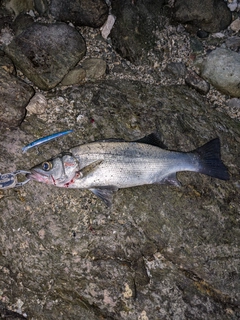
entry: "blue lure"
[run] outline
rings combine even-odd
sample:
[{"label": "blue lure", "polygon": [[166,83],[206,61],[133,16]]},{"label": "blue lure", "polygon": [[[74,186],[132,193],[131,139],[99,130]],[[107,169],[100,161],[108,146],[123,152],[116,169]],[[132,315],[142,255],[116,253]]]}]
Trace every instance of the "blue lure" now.
[{"label": "blue lure", "polygon": [[32,142],[28,144],[22,148],[22,152],[24,153],[31,148],[35,147],[48,142],[57,138],[68,134],[74,131],[72,130],[66,130],[68,131],[64,131],[56,133],[43,137]]}]

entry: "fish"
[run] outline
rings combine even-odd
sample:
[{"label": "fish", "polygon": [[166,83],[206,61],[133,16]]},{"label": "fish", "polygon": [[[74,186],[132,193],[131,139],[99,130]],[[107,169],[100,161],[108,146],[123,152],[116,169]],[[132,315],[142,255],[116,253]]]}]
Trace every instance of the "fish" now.
[{"label": "fish", "polygon": [[28,144],[22,148],[22,152],[24,153],[31,148],[35,147],[48,142],[57,138],[68,134],[74,131],[72,130],[68,130],[66,131],[62,131],[57,133],[53,133],[53,134],[40,138]]},{"label": "fish", "polygon": [[200,173],[223,180],[229,180],[229,175],[228,170],[221,159],[219,138],[214,139],[192,151],[188,152],[171,151],[163,148],[163,144],[154,133],[135,141],[126,141],[117,139],[113,139],[97,141],[84,144],[74,147],[32,168],[27,176],[31,180],[35,180],[43,183],[65,188],[71,188],[88,189],[101,199],[102,199],[107,206],[111,206],[113,199],[113,195],[118,189],[153,184],[170,184],[178,187],[182,185],[177,178],[176,173],[182,171],[191,171]]}]

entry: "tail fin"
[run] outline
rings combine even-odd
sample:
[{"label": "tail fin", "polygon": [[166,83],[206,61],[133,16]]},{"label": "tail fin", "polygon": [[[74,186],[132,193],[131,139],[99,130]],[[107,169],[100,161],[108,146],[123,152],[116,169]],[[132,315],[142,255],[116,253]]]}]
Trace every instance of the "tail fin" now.
[{"label": "tail fin", "polygon": [[222,180],[227,180],[229,179],[229,175],[227,167],[224,165],[221,159],[220,146],[220,142],[219,137],[208,142],[202,146],[194,150],[193,152],[198,155],[199,159],[199,172]]}]

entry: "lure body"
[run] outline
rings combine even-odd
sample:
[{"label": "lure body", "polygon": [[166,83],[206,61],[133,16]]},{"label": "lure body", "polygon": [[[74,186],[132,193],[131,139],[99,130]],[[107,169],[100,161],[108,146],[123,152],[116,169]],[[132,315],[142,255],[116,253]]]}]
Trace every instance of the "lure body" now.
[{"label": "lure body", "polygon": [[24,153],[31,148],[35,147],[48,142],[57,138],[68,134],[74,131],[72,130],[66,130],[68,131],[63,131],[46,136],[36,140],[28,144],[22,148],[22,152]]}]

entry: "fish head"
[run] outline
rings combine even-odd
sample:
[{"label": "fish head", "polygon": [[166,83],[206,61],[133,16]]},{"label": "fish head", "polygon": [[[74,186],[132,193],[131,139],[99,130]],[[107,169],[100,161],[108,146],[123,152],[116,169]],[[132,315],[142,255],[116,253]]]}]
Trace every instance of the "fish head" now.
[{"label": "fish head", "polygon": [[46,161],[44,161],[40,164],[36,166],[31,169],[31,173],[27,174],[27,178],[41,182],[47,184],[54,185],[60,187],[69,187],[74,178],[79,176],[79,166],[78,162],[75,157],[73,157],[71,153],[66,153],[58,155],[58,156]]}]

